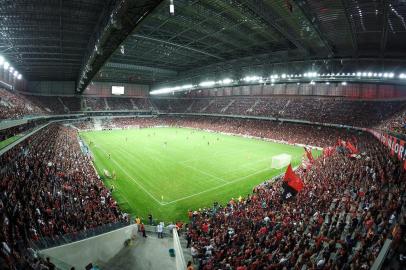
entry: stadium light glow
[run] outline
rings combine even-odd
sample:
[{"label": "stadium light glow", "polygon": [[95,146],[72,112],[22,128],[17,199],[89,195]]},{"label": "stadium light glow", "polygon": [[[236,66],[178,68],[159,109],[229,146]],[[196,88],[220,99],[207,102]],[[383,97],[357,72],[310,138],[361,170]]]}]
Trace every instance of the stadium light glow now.
[{"label": "stadium light glow", "polygon": [[233,80],[229,78],[226,78],[222,80],[221,79],[220,84],[229,84],[233,83]]},{"label": "stadium light glow", "polygon": [[17,79],[20,80],[22,79],[22,75],[20,74],[18,74]]},{"label": "stadium light glow", "polygon": [[187,85],[185,85],[181,86],[181,89],[188,89],[193,88],[193,85],[189,84]]},{"label": "stadium light glow", "polygon": [[258,81],[262,79],[261,77],[257,76],[245,76],[243,80],[247,82],[249,82]]},{"label": "stadium light glow", "polygon": [[18,76],[18,72],[16,71],[14,71],[13,76],[16,77]]},{"label": "stadium light glow", "polygon": [[7,62],[4,62],[3,66],[6,71],[9,67],[11,65],[6,61]]},{"label": "stadium light glow", "polygon": [[11,65],[9,68],[9,72],[11,73],[15,70],[14,69]]},{"label": "stadium light glow", "polygon": [[205,81],[198,84],[200,85],[198,86],[203,87],[210,87],[216,84],[215,83],[214,81]]},{"label": "stadium light glow", "polygon": [[[280,80],[288,82],[295,78],[294,82],[298,85],[309,82],[310,85],[315,85],[317,79],[322,79],[326,85],[331,83],[325,80],[339,80],[338,83],[342,85],[347,85],[346,78],[344,77],[349,77],[356,80],[367,80],[379,78],[383,80],[393,79],[406,80],[406,72],[400,73],[388,72],[380,73],[372,71],[364,71],[353,72],[325,73],[320,73],[312,71],[299,74],[290,74],[286,73],[278,74],[272,74],[267,77],[265,77],[254,75],[246,76],[235,80],[226,77],[217,81],[204,81],[195,85],[189,84],[181,86],[169,87],[150,91],[151,95],[168,93],[180,91],[185,91],[201,87],[202,88],[209,88],[214,87],[217,85],[221,87],[226,85],[233,84],[237,85],[242,82],[245,82],[255,84],[260,84],[269,82],[272,86]],[[4,58],[0,56],[0,65],[11,72],[15,77],[19,77],[19,73],[12,73],[16,71],[7,61],[1,64]],[[303,80],[305,77],[308,81]]]},{"label": "stadium light glow", "polygon": [[170,0],[170,7],[169,5],[170,9],[170,14],[173,15],[174,15],[175,11],[174,7],[174,3],[173,0]]}]

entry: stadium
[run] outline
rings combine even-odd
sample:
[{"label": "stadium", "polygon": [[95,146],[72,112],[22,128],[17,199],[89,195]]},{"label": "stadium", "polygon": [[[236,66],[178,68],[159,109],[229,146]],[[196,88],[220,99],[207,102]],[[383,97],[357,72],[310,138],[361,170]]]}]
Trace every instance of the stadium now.
[{"label": "stadium", "polygon": [[406,270],[406,0],[18,0],[0,0],[0,270],[98,270],[163,269],[174,270],[369,269]]}]

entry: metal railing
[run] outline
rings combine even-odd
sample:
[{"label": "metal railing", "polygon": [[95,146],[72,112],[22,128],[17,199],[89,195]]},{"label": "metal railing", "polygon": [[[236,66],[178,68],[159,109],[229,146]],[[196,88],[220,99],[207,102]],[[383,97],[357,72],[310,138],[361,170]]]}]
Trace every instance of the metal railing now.
[{"label": "metal railing", "polygon": [[32,243],[34,249],[40,250],[62,245],[67,244],[78,241],[105,233],[127,226],[131,224],[130,222],[118,222],[116,223],[112,223],[93,228],[83,231],[75,233],[67,234],[60,236],[48,237],[44,237]]}]

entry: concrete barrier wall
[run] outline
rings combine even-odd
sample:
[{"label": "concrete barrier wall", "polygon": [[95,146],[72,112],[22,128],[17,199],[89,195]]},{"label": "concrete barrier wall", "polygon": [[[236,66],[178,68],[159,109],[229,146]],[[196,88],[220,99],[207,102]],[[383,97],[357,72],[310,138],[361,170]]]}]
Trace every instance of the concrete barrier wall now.
[{"label": "concrete barrier wall", "polygon": [[40,254],[45,257],[48,256],[52,258],[55,258],[69,265],[73,266],[77,269],[85,269],[85,266],[91,263],[95,264],[100,263],[105,263],[118,253],[124,246],[124,242],[137,232],[137,228],[136,225],[132,225],[107,233],[72,243],[40,251]]}]

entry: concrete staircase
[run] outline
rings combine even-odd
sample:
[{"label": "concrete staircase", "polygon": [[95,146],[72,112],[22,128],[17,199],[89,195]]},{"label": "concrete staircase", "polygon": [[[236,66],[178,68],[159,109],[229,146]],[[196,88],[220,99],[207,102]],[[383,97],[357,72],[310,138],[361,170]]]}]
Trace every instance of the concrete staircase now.
[{"label": "concrete staircase", "polygon": [[83,111],[88,110],[86,98],[81,97],[81,110]]},{"label": "concrete staircase", "polygon": [[106,110],[110,110],[110,108],[108,104],[107,98],[104,98],[105,108]]},{"label": "concrete staircase", "polygon": [[192,261],[193,263],[193,259],[192,257],[190,248],[186,248],[187,246],[187,241],[185,237],[184,236],[180,236],[179,238],[182,248],[186,264],[187,264],[188,261]]},{"label": "concrete staircase", "polygon": [[199,112],[203,112],[206,111],[207,108],[215,102],[215,100],[213,99],[209,101],[208,105],[202,108]]},{"label": "concrete staircase", "polygon": [[230,101],[226,106],[221,109],[221,113],[222,113],[226,112],[229,107],[236,101],[234,99]]},{"label": "concrete staircase", "polygon": [[260,99],[257,99],[255,102],[246,112],[252,112],[256,106],[260,103]]},{"label": "concrete staircase", "polygon": [[136,105],[133,99],[130,99],[131,105],[132,103],[132,108],[135,110],[139,110],[139,109]]},{"label": "concrete staircase", "polygon": [[191,104],[190,104],[186,110],[186,112],[190,112],[192,108],[195,103],[196,100],[193,100]]},{"label": "concrete staircase", "polygon": [[60,102],[64,109],[64,112],[69,112],[70,111],[68,107],[65,105],[60,97],[57,98],[59,102]]}]

